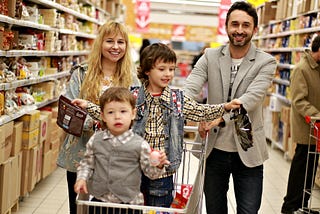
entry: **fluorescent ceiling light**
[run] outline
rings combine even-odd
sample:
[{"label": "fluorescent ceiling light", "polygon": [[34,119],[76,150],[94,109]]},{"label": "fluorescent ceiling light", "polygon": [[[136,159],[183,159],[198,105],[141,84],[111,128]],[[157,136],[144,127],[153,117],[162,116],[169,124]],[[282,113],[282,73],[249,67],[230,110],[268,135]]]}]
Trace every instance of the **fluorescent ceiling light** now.
[{"label": "fluorescent ceiling light", "polygon": [[151,4],[152,2],[159,3],[177,4],[186,4],[190,5],[205,6],[217,7],[221,5],[220,4],[221,0],[150,0]]}]

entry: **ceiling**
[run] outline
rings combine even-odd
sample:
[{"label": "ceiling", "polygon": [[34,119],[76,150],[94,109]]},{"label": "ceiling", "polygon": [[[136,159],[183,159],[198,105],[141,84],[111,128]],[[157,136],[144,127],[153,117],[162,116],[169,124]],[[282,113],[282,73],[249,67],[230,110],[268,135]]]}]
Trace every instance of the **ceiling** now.
[{"label": "ceiling", "polygon": [[150,0],[150,7],[151,11],[150,16],[150,22],[159,23],[182,24],[200,26],[217,26],[218,20],[217,16],[219,11],[220,0]]}]

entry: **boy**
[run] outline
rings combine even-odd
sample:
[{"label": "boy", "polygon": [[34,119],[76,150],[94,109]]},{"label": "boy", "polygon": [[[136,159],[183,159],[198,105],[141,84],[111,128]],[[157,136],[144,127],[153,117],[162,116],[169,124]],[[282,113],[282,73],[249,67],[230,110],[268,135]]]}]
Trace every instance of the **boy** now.
[{"label": "boy", "polygon": [[[183,129],[185,120],[200,121],[211,121],[218,118],[221,118],[225,111],[240,107],[240,101],[236,99],[228,103],[214,105],[200,104],[185,95],[179,90],[170,88],[169,84],[173,78],[176,67],[176,63],[177,59],[174,51],[166,45],[161,43],[155,43],[145,48],[140,57],[140,66],[138,69],[138,76],[143,85],[132,89],[132,92],[137,100],[136,106],[137,112],[133,129],[135,133],[143,137],[149,144],[153,148],[165,152],[171,164],[166,167],[167,172],[160,179],[152,180],[143,175],[141,189],[144,194],[146,205],[161,207],[170,207],[173,199],[172,191],[173,189],[173,175],[180,165],[182,154],[182,148],[184,133]],[[100,113],[98,108],[93,103],[77,99],[72,102],[82,108],[86,108],[91,117],[98,118]]]},{"label": "boy", "polygon": [[149,160],[151,149],[148,143],[141,137],[134,133],[131,129],[136,112],[134,98],[127,88],[119,87],[111,87],[104,92],[100,98],[101,117],[103,122],[101,126],[108,129],[97,132],[91,137],[86,146],[86,153],[77,170],[77,181],[74,187],[75,193],[89,193],[94,196],[94,201],[100,201],[117,203],[140,204],[144,204],[143,196],[140,190],[141,176],[142,172],[151,179],[157,178],[165,172],[164,164],[169,164],[167,159],[165,153],[160,151],[159,166],[152,166]]}]

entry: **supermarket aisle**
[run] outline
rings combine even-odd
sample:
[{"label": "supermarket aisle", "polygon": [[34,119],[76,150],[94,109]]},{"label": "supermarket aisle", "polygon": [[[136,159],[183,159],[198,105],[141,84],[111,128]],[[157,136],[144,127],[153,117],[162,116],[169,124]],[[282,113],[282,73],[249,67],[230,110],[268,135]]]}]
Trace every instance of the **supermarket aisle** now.
[{"label": "supermarket aisle", "polygon": [[[68,214],[67,189],[65,175],[65,171],[59,168],[55,172],[36,185],[34,191],[27,197],[25,197],[19,205],[19,211],[12,213],[19,214]],[[284,160],[283,156],[283,152],[269,148],[270,150],[270,159],[265,164],[264,192],[263,197],[262,205],[260,213],[263,214],[279,214],[283,196],[285,195],[287,178],[290,165],[289,161]],[[230,186],[229,203],[229,214],[235,214],[235,202],[232,191],[232,186]],[[320,207],[320,200],[314,201],[318,203],[316,207]],[[317,196],[319,199],[320,192],[317,192]],[[203,214],[206,213],[204,209]]]}]

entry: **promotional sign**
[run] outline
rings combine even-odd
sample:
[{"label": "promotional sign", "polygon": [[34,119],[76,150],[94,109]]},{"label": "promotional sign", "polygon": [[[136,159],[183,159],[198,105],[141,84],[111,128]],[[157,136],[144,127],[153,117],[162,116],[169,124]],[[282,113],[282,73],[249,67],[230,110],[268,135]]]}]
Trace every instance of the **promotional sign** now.
[{"label": "promotional sign", "polygon": [[225,24],[227,13],[229,9],[231,4],[231,0],[221,0],[219,11],[219,22],[218,27],[217,38],[218,42],[222,44],[227,42],[228,41],[227,32],[226,34]]},{"label": "promotional sign", "polygon": [[136,3],[135,7],[136,15],[135,21],[136,23],[136,28],[137,32],[142,32],[140,33],[147,32],[148,30],[148,29],[150,21],[150,0],[137,0]]},{"label": "promotional sign", "polygon": [[257,7],[265,3],[267,0],[247,0],[247,2],[248,2],[254,6]]},{"label": "promotional sign", "polygon": [[185,25],[175,24],[172,27],[172,39],[170,40],[177,41],[185,41],[186,39],[186,27]]}]

